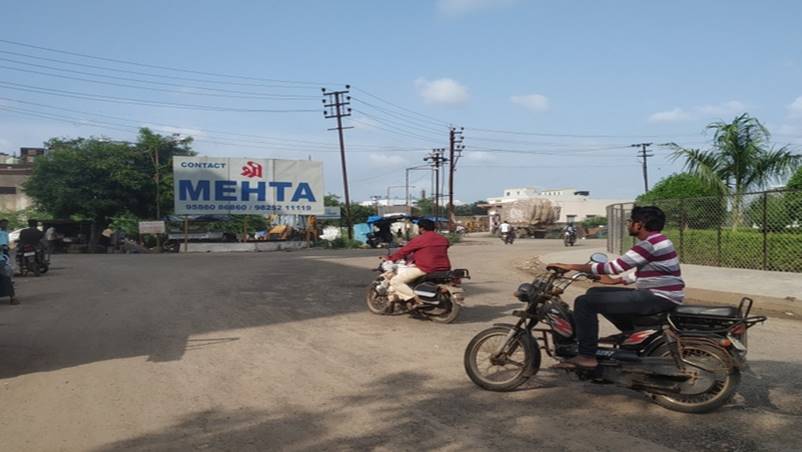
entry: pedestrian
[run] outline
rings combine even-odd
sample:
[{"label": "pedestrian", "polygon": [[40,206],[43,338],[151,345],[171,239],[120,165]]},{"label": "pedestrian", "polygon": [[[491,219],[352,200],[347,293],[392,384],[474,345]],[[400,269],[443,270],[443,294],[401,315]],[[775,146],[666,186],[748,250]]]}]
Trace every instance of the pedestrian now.
[{"label": "pedestrian", "polygon": [[10,304],[15,305],[20,304],[15,295],[13,283],[13,275],[14,273],[10,258],[9,249],[8,221],[5,219],[0,219],[0,296],[10,296]]},{"label": "pedestrian", "polygon": [[57,238],[57,234],[55,229],[52,225],[45,230],[44,238],[46,249],[47,256],[50,257],[54,251]]}]

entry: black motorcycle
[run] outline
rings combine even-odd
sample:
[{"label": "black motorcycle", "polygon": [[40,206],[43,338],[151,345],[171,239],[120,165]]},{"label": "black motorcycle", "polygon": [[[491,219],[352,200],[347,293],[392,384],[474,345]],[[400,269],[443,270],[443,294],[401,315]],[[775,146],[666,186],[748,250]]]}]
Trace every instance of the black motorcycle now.
[{"label": "black motorcycle", "polygon": [[416,304],[393,300],[389,283],[396,274],[400,264],[385,261],[376,269],[380,274],[367,288],[366,298],[367,306],[372,313],[380,315],[395,315],[408,313],[418,315],[439,323],[451,323],[457,318],[464,302],[464,292],[460,286],[462,279],[471,279],[468,270],[464,269],[429,273],[409,284],[420,303]]},{"label": "black motorcycle", "polygon": [[[700,413],[714,410],[728,402],[734,394],[740,381],[740,369],[746,365],[746,329],[766,320],[764,316],[749,316],[753,300],[744,297],[739,306],[679,306],[671,312],[645,316],[611,316],[607,317],[623,332],[600,340],[597,356],[599,365],[591,369],[578,367],[568,371],[581,379],[597,383],[611,383],[643,392],[663,407],[681,412]],[[541,349],[554,359],[561,360],[578,355],[573,312],[560,297],[568,286],[580,279],[597,279],[593,275],[578,273],[569,279],[562,270],[550,270],[530,283],[521,284],[515,293],[517,299],[526,304],[526,308],[512,312],[519,320],[514,324],[498,324],[477,334],[468,344],[464,358],[465,371],[473,382],[484,389],[495,391],[512,391],[538,372],[541,362]],[[606,256],[599,253],[590,258],[595,262],[606,262]]]},{"label": "black motorcycle", "polygon": [[30,244],[20,244],[16,252],[17,263],[21,276],[25,276],[29,272],[38,277],[42,274],[46,273],[49,269],[49,261],[41,247],[37,247]]},{"label": "black motorcycle", "polygon": [[577,235],[576,231],[565,231],[564,234],[564,245],[567,246],[574,246],[576,242],[577,236]]}]

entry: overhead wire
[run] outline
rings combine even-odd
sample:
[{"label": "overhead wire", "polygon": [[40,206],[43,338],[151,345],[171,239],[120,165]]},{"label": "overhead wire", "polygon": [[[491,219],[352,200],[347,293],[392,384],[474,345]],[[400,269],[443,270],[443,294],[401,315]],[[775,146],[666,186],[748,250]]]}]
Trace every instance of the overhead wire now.
[{"label": "overhead wire", "polygon": [[189,110],[250,113],[302,113],[319,112],[319,109],[279,109],[239,108],[220,106],[215,106],[196,104],[188,104],[154,101],[132,98],[113,96],[105,96],[66,90],[46,88],[0,80],[0,87],[20,91],[86,100],[111,103],[120,103],[145,106],[155,106],[159,107]]},{"label": "overhead wire", "polygon": [[76,52],[36,45],[5,39],[0,39],[0,43],[3,43],[28,48],[49,52],[62,54],[115,63],[177,72],[211,76],[215,77],[270,82],[304,85],[341,85],[341,83],[332,83],[307,81],[287,80],[273,79],[203,71],[137,62],[136,61],[105,57]]}]

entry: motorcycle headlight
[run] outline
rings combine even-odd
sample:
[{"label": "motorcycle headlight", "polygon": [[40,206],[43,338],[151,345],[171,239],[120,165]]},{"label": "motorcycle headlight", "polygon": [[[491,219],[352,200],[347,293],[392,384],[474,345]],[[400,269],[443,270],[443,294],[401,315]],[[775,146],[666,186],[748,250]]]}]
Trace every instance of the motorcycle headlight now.
[{"label": "motorcycle headlight", "polygon": [[522,283],[513,294],[519,301],[524,302],[529,302],[533,290],[533,286],[528,283]]}]

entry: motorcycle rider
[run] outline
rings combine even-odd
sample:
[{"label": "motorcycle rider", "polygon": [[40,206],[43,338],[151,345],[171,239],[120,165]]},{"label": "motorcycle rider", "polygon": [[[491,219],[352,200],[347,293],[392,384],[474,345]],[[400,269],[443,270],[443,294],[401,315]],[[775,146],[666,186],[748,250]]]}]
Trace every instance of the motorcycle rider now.
[{"label": "motorcycle rider", "polygon": [[420,219],[418,223],[421,234],[410,241],[395,253],[385,259],[393,262],[404,259],[408,266],[399,268],[397,274],[389,282],[399,300],[406,302],[411,302],[417,304],[415,294],[409,283],[429,273],[440,271],[449,271],[451,267],[447,250],[450,245],[447,238],[435,232],[435,223],[427,219]]},{"label": "motorcycle rider", "polygon": [[511,243],[514,238],[514,230],[510,224],[506,221],[503,221],[499,227],[499,231],[503,238],[505,243]]},{"label": "motorcycle rider", "polygon": [[[579,353],[577,357],[558,363],[557,368],[593,368],[597,366],[596,352],[598,347],[598,314],[621,315],[649,315],[672,310],[683,302],[685,285],[681,275],[679,259],[671,241],[660,232],[665,224],[665,214],[657,206],[634,207],[628,225],[629,235],[640,239],[637,244],[618,259],[606,263],[576,264],[551,263],[546,268],[589,273],[602,277],[599,282],[607,285],[636,284],[636,289],[607,287],[594,287],[575,300],[574,307]],[[621,278],[612,278],[608,275],[626,274]],[[634,269],[635,273],[624,274]]]},{"label": "motorcycle rider", "polygon": [[564,234],[572,236],[575,240],[576,239],[577,231],[575,225],[572,223],[568,223],[564,229]]},{"label": "motorcycle rider", "polygon": [[29,245],[33,246],[37,254],[37,260],[43,259],[42,240],[44,237],[44,233],[37,228],[37,220],[28,220],[28,228],[21,230],[18,241],[17,253],[19,253],[24,245]]}]

